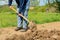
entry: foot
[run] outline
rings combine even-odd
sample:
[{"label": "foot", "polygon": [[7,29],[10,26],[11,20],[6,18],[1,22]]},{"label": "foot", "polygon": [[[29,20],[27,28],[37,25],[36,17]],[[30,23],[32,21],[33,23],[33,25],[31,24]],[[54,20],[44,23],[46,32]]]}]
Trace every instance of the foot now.
[{"label": "foot", "polygon": [[19,31],[24,32],[28,31],[26,30],[28,29],[22,29]]},{"label": "foot", "polygon": [[23,28],[20,27],[18,27],[14,30],[17,31],[21,29]]}]

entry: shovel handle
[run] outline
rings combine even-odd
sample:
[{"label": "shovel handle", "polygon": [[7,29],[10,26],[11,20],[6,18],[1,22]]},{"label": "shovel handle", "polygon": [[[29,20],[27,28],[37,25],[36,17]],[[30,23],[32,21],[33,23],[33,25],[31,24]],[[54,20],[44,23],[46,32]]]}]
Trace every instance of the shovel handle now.
[{"label": "shovel handle", "polygon": [[[30,21],[21,14],[18,15],[22,17],[28,22]],[[19,13],[12,7],[11,9],[17,13]]]}]

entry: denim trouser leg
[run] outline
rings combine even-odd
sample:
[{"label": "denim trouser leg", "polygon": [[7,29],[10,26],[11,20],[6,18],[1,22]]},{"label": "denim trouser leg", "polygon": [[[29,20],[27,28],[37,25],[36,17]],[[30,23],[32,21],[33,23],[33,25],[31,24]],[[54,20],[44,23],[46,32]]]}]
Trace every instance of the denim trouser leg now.
[{"label": "denim trouser leg", "polygon": [[[24,29],[25,28],[26,29],[27,28],[27,24],[28,22],[21,17],[20,18],[17,14],[18,22],[18,27],[22,27],[22,25]],[[28,10],[24,10],[26,11],[22,13],[22,15],[27,18],[28,18]],[[23,15],[23,14],[24,14],[25,15]]]},{"label": "denim trouser leg", "polygon": [[[17,15],[17,27],[22,27],[22,17],[21,17]],[[18,13],[19,12],[19,8],[17,8]]]},{"label": "denim trouser leg", "polygon": [[[27,23],[29,23],[25,20],[23,20],[23,28],[26,29],[27,27]],[[25,10],[24,15],[24,17],[28,18],[28,10]]]},{"label": "denim trouser leg", "polygon": [[[18,27],[24,26],[23,27],[25,30],[27,27],[27,23],[29,23],[25,20],[23,20],[23,18],[18,16]],[[30,4],[30,0],[29,0],[26,5],[26,8],[22,14],[24,17],[28,18],[28,11]],[[19,8],[17,10],[19,13]]]},{"label": "denim trouser leg", "polygon": [[18,19],[18,25],[16,26],[21,27],[22,27],[22,18],[18,16],[17,15]]},{"label": "denim trouser leg", "polygon": [[[27,5],[26,3],[26,8],[24,14],[25,17],[28,18],[28,12],[30,5],[30,0],[28,0]],[[23,20],[23,28],[25,28],[26,30],[28,22],[25,20]]]}]

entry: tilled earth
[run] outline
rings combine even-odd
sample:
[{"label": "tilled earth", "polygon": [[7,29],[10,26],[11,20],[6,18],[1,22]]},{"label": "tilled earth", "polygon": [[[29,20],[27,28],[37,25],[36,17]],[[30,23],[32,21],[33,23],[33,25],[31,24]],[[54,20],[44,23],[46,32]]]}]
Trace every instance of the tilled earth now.
[{"label": "tilled earth", "polygon": [[0,40],[60,40],[60,22],[54,22],[50,23],[40,24],[37,24],[37,29],[33,31],[29,30],[25,32],[15,31],[15,29],[14,31],[15,27],[11,28],[13,27],[5,28],[0,28]]}]

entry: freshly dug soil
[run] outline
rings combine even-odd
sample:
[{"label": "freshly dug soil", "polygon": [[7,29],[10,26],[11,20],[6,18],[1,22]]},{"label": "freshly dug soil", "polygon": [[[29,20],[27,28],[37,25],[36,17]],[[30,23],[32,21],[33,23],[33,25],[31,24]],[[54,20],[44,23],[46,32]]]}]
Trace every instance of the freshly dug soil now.
[{"label": "freshly dug soil", "polygon": [[60,40],[60,22],[54,22],[50,23],[42,24],[37,24],[37,29],[33,31],[29,30],[25,32],[16,31],[14,30],[15,28],[14,27],[4,28],[0,28],[0,40]]}]

